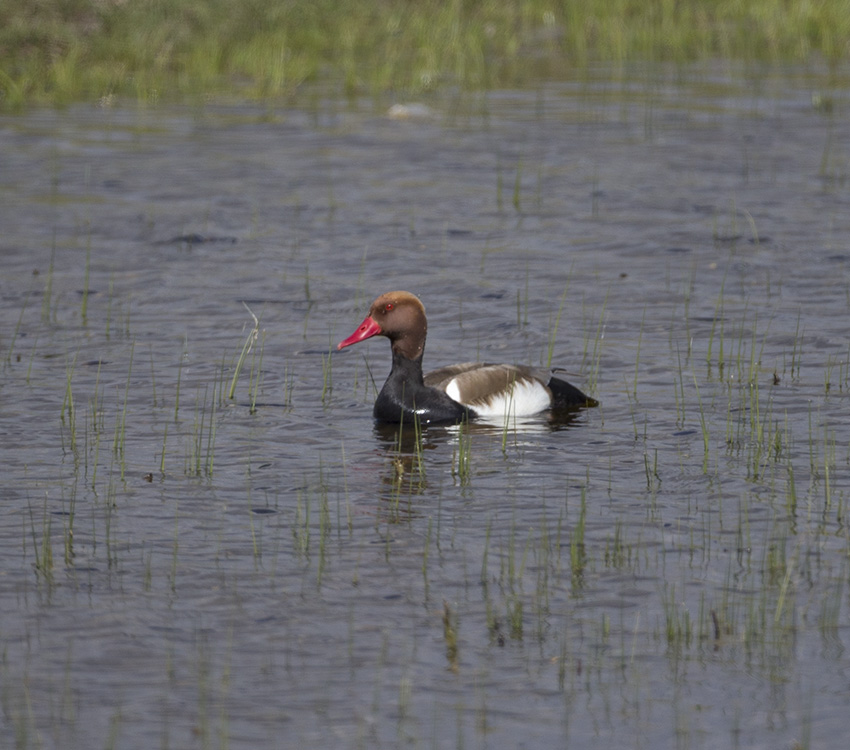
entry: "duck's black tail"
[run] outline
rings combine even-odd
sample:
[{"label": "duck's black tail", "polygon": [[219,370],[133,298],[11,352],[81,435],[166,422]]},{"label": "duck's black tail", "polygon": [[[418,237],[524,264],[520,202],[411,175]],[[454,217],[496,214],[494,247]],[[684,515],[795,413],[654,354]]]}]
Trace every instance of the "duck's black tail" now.
[{"label": "duck's black tail", "polygon": [[552,377],[548,384],[553,396],[553,408],[560,408],[594,407],[598,406],[599,402],[585,394],[567,381],[556,377]]}]

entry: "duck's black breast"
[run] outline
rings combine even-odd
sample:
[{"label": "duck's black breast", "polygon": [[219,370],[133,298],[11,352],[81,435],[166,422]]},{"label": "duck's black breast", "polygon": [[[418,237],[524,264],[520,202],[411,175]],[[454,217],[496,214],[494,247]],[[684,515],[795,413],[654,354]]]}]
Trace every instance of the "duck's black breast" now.
[{"label": "duck's black breast", "polygon": [[433,387],[426,386],[423,380],[421,365],[421,360],[412,360],[394,353],[392,370],[374,405],[373,416],[377,421],[394,423],[410,421],[417,417],[423,423],[457,422],[476,416],[470,410],[452,399],[443,391]]}]

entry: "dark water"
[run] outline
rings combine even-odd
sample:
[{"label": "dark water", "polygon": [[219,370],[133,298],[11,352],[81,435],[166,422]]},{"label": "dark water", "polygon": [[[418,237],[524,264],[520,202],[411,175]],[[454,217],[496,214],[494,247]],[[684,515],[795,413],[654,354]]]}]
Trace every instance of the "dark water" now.
[{"label": "dark water", "polygon": [[[4,472],[0,532],[0,722],[5,744],[24,748],[277,747],[842,747],[846,738],[850,465],[850,149],[848,82],[807,70],[749,77],[706,69],[671,75],[657,69],[615,82],[606,71],[581,84],[432,101],[412,119],[389,119],[383,107],[323,101],[306,110],[235,105],[189,110],[79,107],[0,120],[0,317],[0,463]],[[518,427],[427,428],[420,441],[373,426],[370,406],[390,364],[385,340],[330,352],[361,321],[373,296],[406,288],[424,299],[430,320],[426,365],[483,359],[557,364],[602,403],[554,426],[544,415]],[[253,322],[242,301],[260,318],[260,336],[228,398],[236,362]]]}]

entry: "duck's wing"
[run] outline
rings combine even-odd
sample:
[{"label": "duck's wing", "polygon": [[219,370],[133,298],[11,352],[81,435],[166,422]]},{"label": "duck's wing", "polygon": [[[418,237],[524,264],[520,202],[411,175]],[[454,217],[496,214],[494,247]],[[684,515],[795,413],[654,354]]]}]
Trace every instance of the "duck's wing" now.
[{"label": "duck's wing", "polygon": [[519,416],[535,414],[552,406],[552,394],[541,374],[531,368],[511,365],[480,363],[464,363],[441,368],[425,376],[425,384],[444,391],[454,400],[472,409],[479,416],[499,417],[508,414]]},{"label": "duck's wing", "polygon": [[509,413],[519,416],[530,415],[551,407],[561,408],[597,406],[599,403],[562,378],[554,377],[551,370],[515,365],[468,362],[444,367],[429,373],[425,376],[425,384],[444,391],[454,400],[472,409],[479,415],[500,416]]},{"label": "duck's wing", "polygon": [[424,375],[424,382],[426,386],[436,388],[445,391],[447,384],[459,375],[488,366],[479,362],[468,362],[466,363],[456,364],[445,366],[435,370],[431,371]]}]

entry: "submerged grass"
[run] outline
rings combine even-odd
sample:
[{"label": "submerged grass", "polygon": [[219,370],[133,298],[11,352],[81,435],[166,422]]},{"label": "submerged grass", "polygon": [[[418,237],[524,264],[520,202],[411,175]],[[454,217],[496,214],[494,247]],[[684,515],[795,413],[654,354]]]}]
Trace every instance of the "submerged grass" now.
[{"label": "submerged grass", "polygon": [[850,34],[850,18],[844,0],[791,4],[781,0],[756,0],[747,4],[726,0],[670,2],[666,0],[575,3],[564,0],[531,0],[526,3],[387,0],[293,0],[287,3],[227,0],[159,0],[147,3],[95,2],[88,0],[44,0],[36,6],[26,0],[12,0],[0,5],[0,107],[11,109],[38,103],[64,104],[79,99],[109,100],[116,94],[154,103],[162,97],[239,93],[261,97],[290,96],[305,82],[330,82],[350,94],[391,92],[417,94],[447,85],[471,89],[519,86],[538,80],[567,77],[597,61],[687,61],[722,57],[759,61],[803,61],[816,56],[835,64],[845,58]]},{"label": "submerged grass", "polygon": [[[236,387],[241,372],[248,354],[253,352],[256,343],[260,335],[260,325],[259,318],[253,313],[248,305],[243,300],[243,305],[253,320],[253,326],[249,332],[244,343],[236,364],[228,392],[228,399],[233,400],[235,396]],[[251,377],[249,388],[250,393],[254,384],[254,370],[252,361]],[[252,407],[255,402],[256,394],[252,395]]]}]

